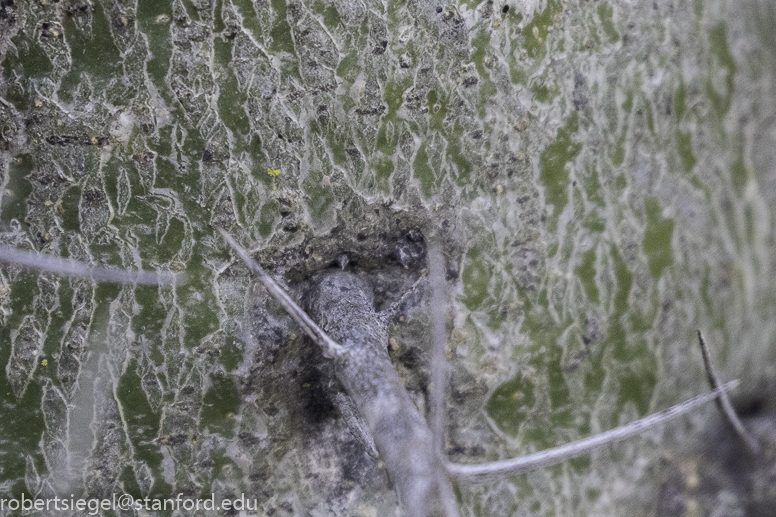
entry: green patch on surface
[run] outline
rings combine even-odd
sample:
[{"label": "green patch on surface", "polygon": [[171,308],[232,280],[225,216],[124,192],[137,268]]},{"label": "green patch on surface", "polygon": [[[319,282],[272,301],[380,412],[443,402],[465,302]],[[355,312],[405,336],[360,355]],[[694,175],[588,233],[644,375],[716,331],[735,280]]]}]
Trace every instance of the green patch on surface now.
[{"label": "green patch on surface", "polygon": [[430,127],[442,133],[446,132],[443,124],[447,111],[447,96],[437,95],[436,90],[431,90],[427,96],[427,100],[428,114],[430,118]]},{"label": "green patch on surface", "polygon": [[[531,444],[540,449],[557,445],[557,439],[553,430],[567,428],[573,424],[569,405],[570,401],[570,393],[562,366],[563,356],[563,347],[559,345],[561,335],[570,322],[556,322],[547,309],[548,302],[545,290],[539,296],[538,304],[526,303],[524,307],[526,316],[522,328],[530,337],[530,349],[536,352],[530,359],[532,370],[536,372],[536,378],[525,378],[519,374],[516,378],[498,387],[486,406],[489,414],[501,429],[513,436],[517,436],[520,424],[526,423],[523,435],[523,442]],[[540,387],[546,390],[549,401],[549,407],[536,407],[534,391]]]},{"label": "green patch on surface", "polygon": [[374,169],[376,174],[377,187],[387,193],[389,192],[388,185],[388,181],[394,170],[394,166],[393,161],[389,158],[383,158],[376,161],[374,165]]},{"label": "green patch on surface", "polygon": [[[127,436],[134,448],[148,448],[148,444],[157,437],[159,429],[159,419],[160,415],[154,412],[143,389],[141,379],[136,370],[136,365],[133,361],[119,380],[116,392],[118,401],[122,409],[122,415],[127,425]],[[152,446],[150,450],[157,449]]]},{"label": "green patch on surface", "polygon": [[601,27],[608,38],[610,43],[614,43],[619,40],[619,35],[612,20],[613,16],[613,10],[611,6],[605,3],[599,5],[597,10],[598,16],[601,22]]},{"label": "green patch on surface", "polygon": [[620,166],[624,161],[625,154],[624,139],[623,139],[610,151],[610,157],[611,161],[614,166]]},{"label": "green patch on surface", "polygon": [[32,185],[26,177],[32,172],[34,165],[31,155],[18,155],[17,159],[9,161],[8,171],[9,177],[5,189],[0,194],[2,198],[0,206],[0,222],[7,223],[13,219],[24,220],[27,210],[27,199],[32,191]]},{"label": "green patch on surface", "polygon": [[345,79],[350,82],[355,81],[361,71],[361,69],[358,63],[358,53],[350,53],[340,60],[339,64],[336,71],[336,75]]},{"label": "green patch on surface", "polygon": [[[46,472],[46,464],[41,453],[40,439],[46,428],[40,405],[43,398],[41,385],[33,380],[29,385],[22,398],[18,399],[14,396],[10,385],[6,379],[6,375],[1,375],[0,380],[0,398],[5,409],[0,420],[0,432],[3,439],[3,477],[6,481],[5,493],[28,493],[25,478],[27,462],[30,459],[39,472]],[[4,366],[8,363],[10,347],[6,345],[0,353],[0,360]],[[0,337],[3,343],[10,343],[10,338],[6,330],[0,327]]]},{"label": "green patch on surface", "polygon": [[649,198],[645,200],[645,208],[647,216],[647,225],[643,241],[643,247],[644,251],[647,256],[649,268],[652,275],[655,279],[660,277],[664,269],[673,263],[673,255],[671,243],[674,226],[674,219],[661,219],[661,212],[659,202],[654,198]]},{"label": "green patch on surface", "polygon": [[[639,368],[639,372],[630,372],[630,374],[620,379],[620,387],[618,401],[619,407],[624,407],[627,403],[631,402],[636,405],[639,414],[643,415],[647,414],[652,396],[657,382],[656,369],[656,365],[653,360],[653,368]],[[613,428],[619,425],[619,417],[612,416],[611,426]],[[646,354],[639,354],[643,356],[638,360],[650,360]]]},{"label": "green patch on surface", "polygon": [[412,82],[410,78],[406,78],[399,81],[392,81],[386,84],[384,91],[384,100],[388,107],[388,115],[393,115],[401,106],[403,102],[403,95],[407,88],[411,86]]},{"label": "green patch on surface", "polygon": [[225,25],[222,14],[223,4],[223,0],[216,0],[213,12],[213,30],[214,34],[219,34],[225,29]]},{"label": "green patch on surface", "polygon": [[548,85],[546,81],[542,78],[538,78],[531,86],[531,91],[535,100],[544,103],[549,103],[560,93],[559,88],[555,85]]},{"label": "green patch on surface", "polygon": [[434,173],[429,164],[429,158],[426,150],[427,146],[426,142],[423,142],[417,152],[413,165],[414,176],[420,181],[423,192],[426,196],[430,195],[434,183],[435,177]]},{"label": "green patch on surface", "polygon": [[[219,76],[219,95],[217,101],[218,115],[222,122],[236,135],[248,135],[250,131],[250,123],[243,106],[245,98],[240,90],[236,77],[233,72],[232,57],[233,46],[229,40],[225,41],[217,38],[214,41],[214,61],[217,67]],[[239,154],[233,150],[233,154]]]},{"label": "green patch on surface", "polygon": [[376,149],[381,152],[386,156],[393,156],[398,140],[398,134],[393,123],[384,120],[378,131],[376,143]]},{"label": "green patch on surface", "polygon": [[498,386],[486,404],[486,410],[489,415],[499,427],[503,431],[514,437],[518,435],[520,423],[526,422],[528,416],[536,402],[535,389],[534,383],[530,379],[518,374],[515,378]]},{"label": "green patch on surface", "polygon": [[235,384],[234,377],[228,376],[219,376],[211,375],[210,379],[212,384],[203,399],[203,404],[200,419],[200,429],[208,428],[212,432],[219,433],[223,436],[228,438],[232,436],[235,422],[234,418],[240,407],[242,398]]},{"label": "green patch on surface", "polygon": [[686,111],[686,88],[683,82],[677,87],[674,95],[673,104],[677,120],[681,120]]},{"label": "green patch on surface", "polygon": [[568,201],[566,192],[569,182],[569,175],[565,165],[576,158],[582,149],[581,144],[572,142],[572,137],[578,130],[578,114],[574,111],[566,120],[564,126],[559,129],[556,140],[545,148],[540,157],[540,180],[545,185],[547,202],[554,206],[553,214],[556,218],[564,209]]},{"label": "green patch on surface", "polygon": [[582,283],[583,288],[589,301],[596,304],[599,302],[599,292],[596,283],[596,272],[595,267],[596,253],[596,249],[590,249],[583,253],[581,263],[576,267],[575,272]]},{"label": "green patch on surface", "polygon": [[583,223],[583,227],[593,233],[602,233],[605,229],[605,220],[599,217],[593,213],[590,213],[585,219]]},{"label": "green patch on surface", "polygon": [[731,165],[730,171],[731,175],[731,182],[734,188],[739,195],[742,195],[748,182],[749,182],[750,176],[749,172],[744,161],[743,150],[740,146],[736,154],[736,160]]},{"label": "green patch on surface", "polygon": [[[633,287],[633,275],[614,242],[609,249],[609,263],[614,275],[614,291],[604,303],[612,310],[607,319],[608,323],[604,341],[598,348],[599,352],[586,363],[592,367],[585,373],[585,389],[597,392],[602,388],[604,380],[613,367],[620,372],[617,376],[620,383],[618,394],[618,409],[612,413],[611,428],[619,425],[618,416],[626,404],[631,402],[636,405],[640,414],[647,414],[656,382],[657,365],[655,355],[641,336],[651,327],[654,320],[654,313],[638,319],[631,311],[629,301],[630,294]],[[608,367],[603,363],[608,356],[617,363]]]},{"label": "green patch on surface", "polygon": [[238,346],[233,336],[227,335],[223,346],[221,350],[220,361],[226,371],[229,372],[233,371],[239,364],[243,357],[242,351]]},{"label": "green patch on surface", "polygon": [[[310,214],[313,220],[320,220],[328,209],[334,204],[335,198],[331,187],[324,184],[324,173],[320,171],[313,171],[307,176],[302,185],[304,191],[308,197],[308,206],[310,210]],[[261,218],[265,217],[263,209],[261,213]],[[266,203],[263,207],[270,206]],[[272,220],[270,219],[270,229]]]},{"label": "green patch on surface", "polygon": [[626,98],[621,107],[627,113],[631,113],[633,108],[634,100],[634,96],[633,91],[629,90],[626,93]]},{"label": "green patch on surface", "polygon": [[485,61],[488,54],[488,50],[490,46],[491,32],[487,30],[482,30],[476,36],[472,38],[471,43],[472,50],[471,55],[471,61],[474,63],[478,73],[480,100],[479,106],[480,110],[480,116],[484,117],[484,107],[488,100],[497,92],[497,88],[491,79],[490,74],[485,65]]},{"label": "green patch on surface", "polygon": [[176,217],[171,217],[168,222],[168,227],[159,244],[157,258],[162,262],[167,262],[173,259],[181,250],[183,242],[186,236],[186,228],[184,222]]},{"label": "green patch on surface", "polygon": [[[601,207],[605,207],[605,201],[603,197],[604,188],[601,184],[599,180],[598,166],[594,163],[588,162],[585,167],[587,173],[581,180],[581,185],[583,188],[586,196],[589,201]],[[601,230],[592,230],[595,231],[603,231],[603,227]]]},{"label": "green patch on surface", "polygon": [[[548,393],[550,400],[552,411],[551,421],[554,428],[560,429],[573,425],[570,405],[570,392],[563,367],[563,347],[559,346],[556,341],[554,347],[547,349],[547,353],[539,355],[532,363],[546,373],[548,380]],[[549,441],[546,445],[550,445]]]},{"label": "green patch on surface", "polygon": [[330,29],[335,28],[341,23],[341,18],[338,11],[334,5],[328,5],[323,12],[323,21],[325,26]]},{"label": "green patch on surface", "polygon": [[192,301],[191,306],[182,316],[182,326],[185,330],[187,344],[192,344],[197,342],[218,329],[218,323],[217,314],[208,308],[215,305],[214,296],[205,293],[204,299],[201,303]]},{"label": "green patch on surface", "polygon": [[333,160],[336,165],[345,166],[348,162],[348,157],[346,149],[346,136],[343,134],[339,134],[332,132],[327,134],[327,143]]},{"label": "green patch on surface", "polygon": [[456,166],[457,170],[457,176],[456,181],[459,186],[463,186],[469,182],[472,169],[472,165],[465,157],[461,150],[460,143],[460,139],[454,140],[451,139],[448,144],[447,149],[448,156]]},{"label": "green patch on surface", "polygon": [[294,57],[287,59],[283,59],[281,63],[281,81],[284,82],[292,78],[300,78],[301,76],[293,38],[290,25],[287,20],[287,8],[285,0],[271,0],[272,9],[274,15],[272,28],[270,31],[271,43],[269,46],[270,51],[277,54],[287,53]]},{"label": "green patch on surface", "polygon": [[44,50],[39,44],[22,31],[11,40],[18,53],[18,59],[3,59],[3,79],[9,87],[5,95],[5,100],[14,104],[17,109],[21,111],[29,108],[31,92],[25,92],[18,88],[11,87],[14,83],[12,79],[13,75],[10,71],[12,70],[20,77],[31,79],[49,77],[53,71],[53,64]]},{"label": "green patch on surface", "polygon": [[696,162],[696,158],[694,155],[692,143],[692,138],[690,132],[685,132],[677,129],[675,138],[677,147],[677,151],[679,155],[683,169],[687,172],[692,171]]},{"label": "green patch on surface", "polygon": [[488,293],[488,286],[490,279],[490,275],[480,256],[481,254],[480,249],[475,247],[470,249],[465,260],[465,265],[462,276],[464,291],[464,295],[462,302],[471,310],[476,310],[480,308]]},{"label": "green patch on surface", "polygon": [[[164,318],[159,317],[160,314],[166,314],[169,310],[164,305],[159,295],[159,288],[154,286],[139,285],[135,290],[135,300],[140,310],[132,317],[132,330],[139,336],[145,335],[149,336],[153,336],[156,341],[163,327],[166,323]],[[161,355],[155,355],[150,358],[159,365],[165,360]],[[145,246],[144,250],[148,250],[149,246]]]},{"label": "green patch on surface", "polygon": [[67,189],[61,197],[60,208],[58,212],[62,222],[63,229],[73,231],[80,232],[80,227],[79,206],[82,193],[82,189],[76,185]]},{"label": "green patch on surface", "polygon": [[514,57],[511,54],[508,62],[509,66],[510,79],[512,83],[517,84],[525,84],[528,78],[528,72],[523,68],[518,65]]},{"label": "green patch on surface", "polygon": [[295,54],[295,48],[290,26],[287,20],[287,6],[285,0],[271,0],[271,5],[273,13],[273,23],[270,35],[272,41],[269,47],[271,51],[276,53],[283,52],[287,52],[291,54]]},{"label": "green patch on surface", "polygon": [[[79,30],[72,17],[63,17],[64,36],[70,51],[71,65],[67,74],[62,78],[58,92],[61,99],[67,102],[71,101],[76,88],[82,81],[82,74],[88,75],[91,85],[98,91],[104,88],[112,78],[120,75],[122,59],[119,51],[114,43],[106,15],[103,11],[101,4],[97,3],[93,7],[91,31]],[[131,87],[125,82],[121,82],[124,86]]]},{"label": "green patch on surface", "polygon": [[647,125],[648,130],[649,129],[650,133],[655,134],[655,126],[653,112],[651,104],[646,98],[644,101],[644,106],[643,110]]},{"label": "green patch on surface", "polygon": [[562,5],[560,1],[556,0],[549,0],[546,9],[540,13],[536,14],[530,23],[525,26],[523,33],[525,37],[523,45],[529,56],[535,58],[539,59],[543,58],[546,52],[545,47],[545,42],[548,32],[548,27],[554,24],[556,14],[560,13],[562,9]]},{"label": "green patch on surface", "polygon": [[[264,20],[259,21],[256,10],[252,1],[250,0],[231,0],[232,5],[234,5],[240,16],[240,23],[243,28],[251,32],[254,37],[260,39],[269,24]],[[266,3],[260,5],[266,6]]]},{"label": "green patch on surface", "polygon": [[756,226],[755,224],[756,218],[754,209],[750,206],[747,206],[744,211],[745,219],[745,232],[747,241],[749,245],[753,245],[755,242],[755,230]]},{"label": "green patch on surface", "polygon": [[160,2],[156,0],[137,0],[137,23],[145,38],[148,43],[148,49],[151,59],[146,62],[146,70],[152,81],[161,92],[165,92],[165,81],[170,64],[170,57],[172,53],[172,43],[170,39],[170,23],[156,23],[157,18],[163,14],[172,21],[172,7],[170,2]]},{"label": "green patch on surface", "polygon": [[269,236],[273,228],[275,220],[275,216],[278,210],[276,202],[270,202],[263,205],[261,209],[258,228],[261,236],[265,237]]}]

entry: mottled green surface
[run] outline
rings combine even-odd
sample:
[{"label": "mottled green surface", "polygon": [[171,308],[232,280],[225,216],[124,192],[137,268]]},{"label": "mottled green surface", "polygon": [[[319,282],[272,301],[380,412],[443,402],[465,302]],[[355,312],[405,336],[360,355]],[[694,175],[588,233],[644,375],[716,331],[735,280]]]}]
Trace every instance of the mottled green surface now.
[{"label": "mottled green surface", "polygon": [[[370,221],[358,208],[385,204],[446,230],[455,242],[452,316],[449,451],[455,462],[488,461],[556,445],[641,417],[706,389],[693,332],[703,328],[725,378],[741,378],[750,393],[776,377],[775,261],[776,138],[776,14],[766,1],[624,2],[507,2],[483,3],[202,0],[151,1],[2,0],[0,20],[0,243],[101,264],[186,271],[191,282],[177,289],[102,285],[0,266],[0,495],[111,494],[154,496],[244,493],[259,500],[262,515],[387,515],[397,504],[384,472],[356,449],[344,428],[309,388],[298,331],[236,265],[211,227],[222,224],[253,249],[283,250],[332,231],[346,215]],[[673,425],[573,462],[497,483],[459,489],[462,515],[705,515],[715,508],[732,515],[750,501],[698,497],[688,488],[674,514],[661,490],[673,457],[696,446],[717,417],[709,407]],[[413,353],[424,359],[428,310],[418,301],[392,328],[408,384],[422,380]]]}]

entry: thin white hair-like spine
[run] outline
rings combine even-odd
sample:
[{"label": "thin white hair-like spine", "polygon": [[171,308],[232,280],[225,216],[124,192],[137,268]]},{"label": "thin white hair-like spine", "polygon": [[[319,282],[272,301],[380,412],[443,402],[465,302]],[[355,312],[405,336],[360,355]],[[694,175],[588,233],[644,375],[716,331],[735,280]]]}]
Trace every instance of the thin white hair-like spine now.
[{"label": "thin white hair-like spine", "polygon": [[444,458],[444,431],[446,423],[445,398],[445,390],[447,382],[447,362],[445,357],[447,304],[445,278],[445,268],[444,257],[437,242],[431,241],[428,253],[429,275],[429,282],[431,289],[432,346],[430,380],[430,409],[429,422],[433,436],[435,449],[440,458]]},{"label": "thin white hair-like spine", "polygon": [[183,283],[186,275],[165,271],[128,270],[114,269],[88,264],[75,260],[56,257],[40,253],[31,252],[0,245],[0,261],[21,266],[35,270],[54,273],[59,275],[86,278],[101,282],[108,282],[153,285],[174,285]]},{"label": "thin white hair-like spine", "polygon": [[451,477],[458,480],[475,481],[486,481],[527,472],[542,467],[551,466],[592,451],[605,445],[631,437],[667,422],[721,396],[738,385],[739,381],[735,380],[727,383],[710,392],[695,397],[659,412],[614,429],[543,451],[500,461],[472,465],[448,463],[447,470]]},{"label": "thin white hair-like spine", "polygon": [[345,349],[329,337],[293,300],[273,278],[257,263],[253,260],[248,251],[238,244],[234,238],[222,228],[217,228],[222,236],[246,265],[258,275],[259,279],[266,288],[317,345],[321,347],[325,356],[331,358],[340,356],[345,353]]}]

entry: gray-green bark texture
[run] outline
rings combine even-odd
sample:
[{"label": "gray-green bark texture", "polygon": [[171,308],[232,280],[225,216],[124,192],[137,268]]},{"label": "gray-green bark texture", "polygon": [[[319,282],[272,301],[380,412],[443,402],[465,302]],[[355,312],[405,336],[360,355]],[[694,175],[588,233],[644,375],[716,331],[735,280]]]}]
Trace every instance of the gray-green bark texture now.
[{"label": "gray-green bark texture", "polygon": [[[0,496],[107,495],[125,492],[137,497],[240,495],[258,500],[258,515],[395,515],[400,504],[384,467],[364,451],[336,410],[329,364],[240,262],[234,260],[214,226],[226,228],[302,302],[316,273],[340,263],[370,280],[378,311],[395,303],[423,272],[427,229],[437,230],[447,259],[449,395],[445,447],[451,462],[470,463],[495,460],[551,447],[626,423],[707,390],[695,332],[702,328],[723,378],[744,380],[736,398],[750,427],[773,433],[776,313],[776,172],[776,10],[766,0],[433,2],[189,0],[0,0],[0,244],[101,265],[186,272],[187,285],[158,287],[97,283],[0,265]],[[460,515],[772,515],[776,499],[773,462],[747,459],[710,406],[673,424],[562,465],[486,484],[455,486]],[[429,300],[422,285],[389,321],[385,348],[421,415],[428,414]]]}]

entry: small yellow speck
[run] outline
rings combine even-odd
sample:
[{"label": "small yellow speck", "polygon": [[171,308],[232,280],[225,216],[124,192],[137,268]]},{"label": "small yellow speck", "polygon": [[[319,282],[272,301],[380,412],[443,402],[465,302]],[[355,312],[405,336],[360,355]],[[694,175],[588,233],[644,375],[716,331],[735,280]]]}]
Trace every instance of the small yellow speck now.
[{"label": "small yellow speck", "polygon": [[503,193],[504,189],[504,187],[500,184],[496,186],[496,192],[499,196],[500,195]]},{"label": "small yellow speck", "polygon": [[91,137],[90,141],[92,145],[97,145],[98,141],[96,137]]},{"label": "small yellow speck", "polygon": [[58,206],[57,204],[57,209],[60,214],[64,214],[65,212],[65,210],[61,204],[59,204]]},{"label": "small yellow speck", "polygon": [[270,168],[267,169],[267,174],[272,177],[277,177],[279,174],[280,176],[281,171],[280,169]]},{"label": "small yellow speck", "polygon": [[122,16],[120,19],[122,25],[127,26],[128,24],[128,19],[126,17]]},{"label": "small yellow speck", "polygon": [[59,36],[59,32],[55,29],[53,29],[52,28],[51,33],[55,38]]},{"label": "small yellow speck", "polygon": [[389,340],[389,343],[392,349],[392,350],[396,351],[398,348],[398,341],[393,337],[392,336]]},{"label": "small yellow speck", "polygon": [[50,206],[54,203],[51,202],[53,201],[47,200],[45,201],[44,202],[44,206]]},{"label": "small yellow speck", "polygon": [[501,21],[499,20],[494,20],[492,26],[494,27],[492,28],[497,28],[501,25]]},{"label": "small yellow speck", "polygon": [[405,317],[404,316],[400,316],[399,320],[400,322],[404,322],[405,321]]},{"label": "small yellow speck", "polygon": [[41,100],[37,99],[36,99],[34,103],[36,107],[41,107],[43,106],[43,102]]},{"label": "small yellow speck", "polygon": [[192,440],[192,444],[196,444],[197,442],[197,440]]},{"label": "small yellow speck", "polygon": [[277,190],[277,186],[273,186],[273,191],[276,191]]},{"label": "small yellow speck", "polygon": [[64,125],[63,124],[63,121],[60,119],[57,120],[57,125],[60,126]]},{"label": "small yellow speck", "polygon": [[48,363],[47,359],[43,359],[41,363],[41,365],[45,367]]}]

